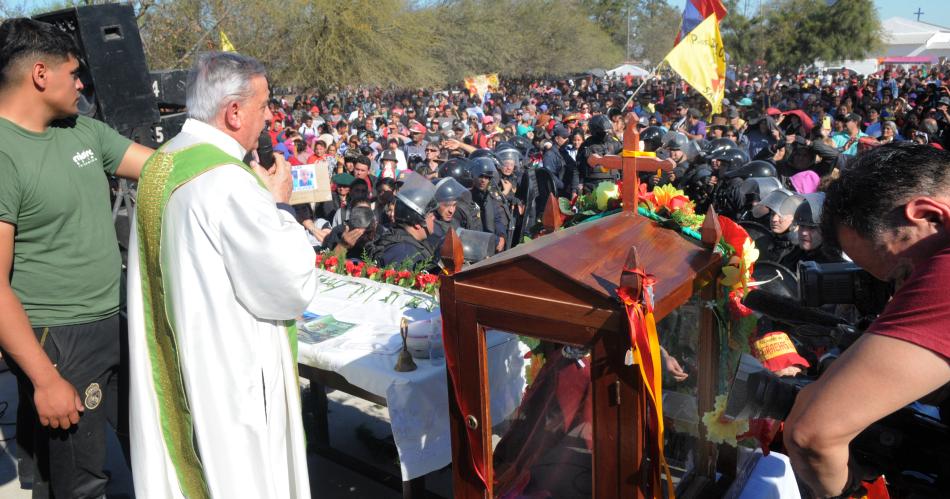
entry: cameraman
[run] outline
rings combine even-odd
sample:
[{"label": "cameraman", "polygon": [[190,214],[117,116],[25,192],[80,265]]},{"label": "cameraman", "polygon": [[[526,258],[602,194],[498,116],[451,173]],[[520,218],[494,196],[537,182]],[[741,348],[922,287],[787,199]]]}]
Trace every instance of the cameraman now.
[{"label": "cameraman", "polygon": [[849,443],[869,425],[950,382],[950,297],[946,290],[946,276],[950,274],[950,153],[927,146],[908,144],[887,144],[861,155],[827,189],[821,224],[826,244],[836,244],[858,264],[880,280],[894,281],[900,288],[872,326],[818,380],[801,391],[786,422],[784,440],[797,475],[820,497],[845,496],[855,491],[861,480],[873,478],[873,472],[864,477],[856,463],[849,459]]}]

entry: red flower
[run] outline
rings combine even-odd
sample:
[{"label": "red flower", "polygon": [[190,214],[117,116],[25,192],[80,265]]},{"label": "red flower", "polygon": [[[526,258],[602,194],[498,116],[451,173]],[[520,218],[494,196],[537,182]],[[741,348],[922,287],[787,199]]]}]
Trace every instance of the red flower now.
[{"label": "red flower", "polygon": [[383,272],[382,279],[385,282],[392,282],[392,279],[396,277],[398,272],[394,269],[387,269]]},{"label": "red flower", "polygon": [[345,269],[347,274],[354,277],[361,277],[365,262],[355,262],[351,260],[347,260],[345,263]]},{"label": "red flower", "polygon": [[742,303],[742,299],[744,294],[741,289],[736,289],[729,292],[728,307],[733,319],[738,321],[740,319],[750,315],[754,312]]},{"label": "red flower", "polygon": [[321,253],[317,253],[316,255],[315,264],[317,267],[321,266],[322,261],[324,257],[325,256]]},{"label": "red flower", "polygon": [[770,445],[775,438],[777,434],[782,428],[782,423],[771,419],[766,419],[754,418],[749,421],[749,431],[736,437],[740,440],[751,438],[757,439],[764,455],[769,455]]},{"label": "red flower", "polygon": [[434,274],[426,273],[421,273],[415,276],[415,287],[420,290],[425,290],[437,282],[438,282],[438,276]]},{"label": "red flower", "polygon": [[413,275],[411,271],[405,270],[400,270],[397,275],[397,283],[404,286],[409,285],[413,282]]},{"label": "red flower", "polygon": [[334,272],[336,268],[339,262],[339,261],[338,257],[334,256],[329,257],[324,263],[324,268],[328,270],[333,270]]},{"label": "red flower", "polygon": [[366,270],[366,277],[369,278],[374,278],[375,281],[375,279],[380,270],[379,267],[373,266],[369,266]]},{"label": "red flower", "polygon": [[741,260],[743,256],[743,246],[746,240],[749,236],[746,230],[733,220],[720,214],[718,217],[722,231],[722,239],[735,250],[735,255]]}]

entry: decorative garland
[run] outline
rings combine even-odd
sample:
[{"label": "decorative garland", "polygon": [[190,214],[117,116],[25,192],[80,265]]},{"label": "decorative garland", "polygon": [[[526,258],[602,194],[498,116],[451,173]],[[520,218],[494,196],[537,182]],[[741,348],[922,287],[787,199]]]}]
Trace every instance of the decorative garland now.
[{"label": "decorative garland", "polygon": [[316,267],[342,275],[353,277],[362,278],[420,291],[432,296],[438,302],[439,276],[419,269],[426,267],[426,262],[414,266],[408,262],[392,266],[382,267],[377,266],[365,256],[360,260],[341,258],[329,250],[317,254],[315,263]]}]

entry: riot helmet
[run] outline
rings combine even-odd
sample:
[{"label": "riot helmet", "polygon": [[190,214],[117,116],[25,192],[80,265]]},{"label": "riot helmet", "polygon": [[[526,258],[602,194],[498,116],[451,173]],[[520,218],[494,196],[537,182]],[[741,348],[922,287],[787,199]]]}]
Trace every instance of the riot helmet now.
[{"label": "riot helmet", "polygon": [[813,227],[819,226],[825,194],[820,192],[801,195],[805,200],[797,208],[794,215],[794,221],[796,225],[812,226]]},{"label": "riot helmet", "polygon": [[[423,223],[426,215],[432,209],[436,188],[431,182],[423,176],[413,171],[408,171],[403,178],[403,184],[396,194],[396,221],[413,224]],[[400,211],[400,205],[407,209]],[[400,221],[400,213],[404,215]]]},{"label": "riot helmet", "polygon": [[479,148],[469,154],[468,159],[473,160],[483,157],[488,157],[495,158],[495,154],[492,150],[485,148]]},{"label": "riot helmet", "polygon": [[738,168],[733,169],[729,169],[723,174],[724,178],[741,178],[745,179],[754,178],[777,177],[777,172],[775,166],[768,162],[763,160],[753,160]]},{"label": "riot helmet", "polygon": [[486,157],[478,157],[471,161],[472,165],[471,173],[474,180],[480,177],[490,177],[495,181],[499,180],[498,163],[493,157]]},{"label": "riot helmet", "polygon": [[588,125],[591,135],[598,137],[604,136],[610,131],[612,130],[612,124],[609,118],[601,113],[590,118]]},{"label": "riot helmet", "polygon": [[487,232],[464,229],[457,229],[456,231],[462,246],[464,260],[468,262],[478,262],[494,254],[495,246],[495,235],[491,233]]},{"label": "riot helmet", "polygon": [[753,177],[744,180],[740,187],[740,194],[746,199],[756,202],[760,201],[773,191],[782,188],[782,185],[776,177]]},{"label": "riot helmet", "polygon": [[753,208],[752,213],[756,218],[760,218],[768,214],[770,210],[784,216],[794,215],[798,207],[804,200],[804,198],[793,192],[783,188],[779,188],[770,192]]},{"label": "riot helmet", "polygon": [[[514,166],[512,173],[519,171],[521,167],[522,157],[520,152],[512,146],[509,145],[508,148],[496,151],[495,155],[498,160],[500,170],[508,166]],[[511,165],[507,164],[511,162]]]},{"label": "riot helmet", "polygon": [[708,157],[714,155],[718,152],[733,149],[738,149],[737,144],[732,139],[724,138],[718,138],[707,142],[704,148],[704,151]]},{"label": "riot helmet", "polygon": [[664,131],[661,127],[655,126],[649,126],[640,133],[640,138],[644,143],[645,150],[649,152],[653,152],[660,148],[663,144]]},{"label": "riot helmet", "polygon": [[720,164],[719,169],[720,173],[741,168],[743,166],[750,161],[748,154],[740,149],[736,148],[734,149],[720,149],[712,153],[708,158],[711,160],[718,160]]},{"label": "riot helmet", "polygon": [[668,131],[663,138],[663,147],[668,150],[672,151],[679,150],[684,150],[689,142],[689,140],[687,136],[681,132],[675,131]]},{"label": "riot helmet", "polygon": [[459,200],[467,190],[464,186],[455,179],[451,177],[440,179],[436,185],[435,184],[436,190],[434,196],[435,201],[439,203],[455,201]]},{"label": "riot helmet", "polygon": [[472,165],[470,161],[464,158],[452,158],[440,165],[438,172],[439,178],[453,178],[466,188],[469,189],[473,186],[474,180],[471,170]]}]

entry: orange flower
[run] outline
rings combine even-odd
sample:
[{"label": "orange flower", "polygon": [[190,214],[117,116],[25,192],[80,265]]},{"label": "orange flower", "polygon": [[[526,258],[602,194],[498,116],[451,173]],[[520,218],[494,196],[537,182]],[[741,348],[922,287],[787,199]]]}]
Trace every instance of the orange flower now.
[{"label": "orange flower", "polygon": [[687,214],[693,214],[693,207],[692,203],[682,190],[677,189],[671,184],[655,187],[652,193],[654,209],[656,211],[664,209],[670,214],[677,211],[683,211]]}]

